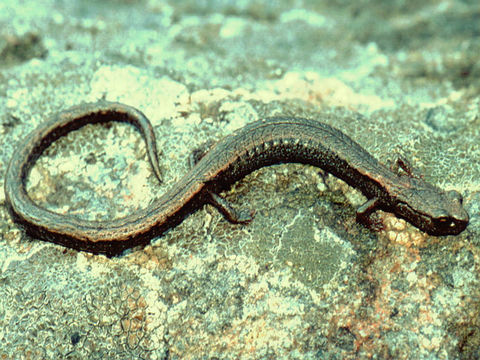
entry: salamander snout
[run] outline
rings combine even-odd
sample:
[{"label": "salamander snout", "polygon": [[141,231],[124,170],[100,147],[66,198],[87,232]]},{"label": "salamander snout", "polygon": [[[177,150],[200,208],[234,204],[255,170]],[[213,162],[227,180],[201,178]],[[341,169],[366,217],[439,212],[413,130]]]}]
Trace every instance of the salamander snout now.
[{"label": "salamander snout", "polygon": [[463,206],[463,199],[461,194],[455,190],[445,191],[437,187],[426,182],[421,178],[413,178],[409,177],[405,178],[409,186],[403,186],[396,189],[394,200],[394,212],[430,235],[456,235],[462,232],[467,226],[469,221],[469,216]]},{"label": "salamander snout", "polygon": [[453,189],[444,193],[445,199],[442,206],[443,214],[433,217],[434,229],[433,234],[442,235],[454,235],[458,234],[464,230],[468,224],[469,220],[469,216],[463,206],[463,198],[461,194]]}]

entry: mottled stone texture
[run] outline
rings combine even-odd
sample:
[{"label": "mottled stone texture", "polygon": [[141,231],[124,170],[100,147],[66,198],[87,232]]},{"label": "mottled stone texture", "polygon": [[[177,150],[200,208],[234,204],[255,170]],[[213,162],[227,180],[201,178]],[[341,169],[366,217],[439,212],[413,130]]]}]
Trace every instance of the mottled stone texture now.
[{"label": "mottled stone texture", "polygon": [[355,223],[355,209],[365,200],[358,192],[316,168],[294,164],[271,167],[254,172],[224,195],[238,207],[256,209],[255,219],[248,225],[232,225],[208,205],[147,247],[110,259],[65,249],[27,236],[10,219],[0,190],[0,359],[419,359],[480,359],[480,146],[480,6],[478,1],[208,1],[87,1],[0,1],[0,183],[17,141],[47,116],[74,104],[101,99],[123,102],[141,109],[154,123],[165,182],[159,186],[148,164],[142,139],[131,126],[119,124],[88,126],[57,141],[38,162],[27,181],[31,197],[50,210],[89,219],[121,218],[159,196],[186,172],[190,152],[206,143],[212,142],[257,118],[279,114],[316,118],[339,128],[384,162],[405,158],[417,172],[442,188],[461,192],[472,223],[460,236],[430,237],[388,213],[378,214],[384,228],[374,233]]}]

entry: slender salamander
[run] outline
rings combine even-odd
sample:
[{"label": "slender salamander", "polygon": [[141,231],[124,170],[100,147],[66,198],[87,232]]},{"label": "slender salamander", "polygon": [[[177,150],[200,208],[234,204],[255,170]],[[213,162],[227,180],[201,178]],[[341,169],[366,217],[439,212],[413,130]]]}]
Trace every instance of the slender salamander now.
[{"label": "slender salamander", "polygon": [[314,165],[325,170],[361,191],[368,200],[357,210],[357,219],[366,221],[371,213],[379,209],[393,213],[431,235],[457,235],[466,228],[469,218],[462,205],[462,196],[454,190],[446,192],[409,173],[405,165],[400,164],[406,171],[400,174],[381,164],[359,145],[337,129],[318,121],[292,117],[276,117],[255,121],[227,136],[205,153],[187,174],[158,199],[147,207],[123,218],[105,221],[91,221],[79,219],[70,215],[62,215],[38,206],[29,196],[26,190],[26,180],[35,162],[49,145],[62,136],[87,124],[113,121],[128,122],[138,128],[146,142],[147,154],[156,176],[161,182],[161,174],[157,156],[155,137],[150,121],[139,110],[123,104],[102,101],[95,103],[83,104],[59,113],[43,123],[20,142],[8,166],[5,182],[6,204],[15,221],[23,227],[29,235],[76,249],[111,255],[119,254],[125,249],[141,244],[146,244],[149,240],[181,222],[183,218],[206,203],[214,204],[231,222],[246,223],[252,219],[253,213],[247,214],[237,211],[217,194],[256,169],[274,164],[292,162]]}]

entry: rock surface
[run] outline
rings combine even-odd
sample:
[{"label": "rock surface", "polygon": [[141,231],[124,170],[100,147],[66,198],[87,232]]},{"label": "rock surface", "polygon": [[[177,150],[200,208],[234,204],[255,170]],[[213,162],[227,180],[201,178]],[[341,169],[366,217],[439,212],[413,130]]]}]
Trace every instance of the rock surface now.
[{"label": "rock surface", "polygon": [[119,124],[87,126],[53,143],[33,168],[27,183],[31,198],[52,211],[98,220],[125,216],[162,194],[188,170],[188,154],[206,142],[215,140],[258,118],[278,114],[315,118],[338,127],[386,164],[401,154],[433,184],[461,192],[472,223],[460,236],[430,237],[393,215],[380,212],[384,230],[371,232],[355,222],[355,209],[366,199],[356,190],[313,167],[291,164],[263,168],[246,177],[224,195],[239,207],[256,209],[255,219],[248,225],[230,225],[213,207],[205,206],[149,245],[112,259],[76,251],[27,237],[11,219],[0,191],[0,359],[341,359],[480,359],[480,130],[480,6],[478,1],[363,1],[359,2],[259,1],[84,1],[0,2],[0,182],[19,139],[49,116],[74,104],[101,99],[123,102],[141,109],[155,126],[165,181],[159,186],[146,159],[144,144],[133,126]]}]

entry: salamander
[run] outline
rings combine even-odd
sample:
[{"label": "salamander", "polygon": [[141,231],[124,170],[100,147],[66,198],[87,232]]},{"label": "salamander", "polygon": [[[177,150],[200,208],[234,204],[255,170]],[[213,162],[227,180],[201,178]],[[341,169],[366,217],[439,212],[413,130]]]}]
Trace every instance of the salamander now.
[{"label": "salamander", "polygon": [[225,137],[208,150],[187,173],[165,193],[147,207],[120,219],[100,221],[91,221],[52,212],[38,205],[31,199],[26,190],[26,181],[32,167],[47,147],[60,137],[87,124],[117,121],[133,124],[141,133],[146,143],[148,157],[156,177],[161,181],[161,174],[157,153],[155,135],[151,124],[145,115],[135,108],[119,103],[102,101],[94,103],[81,104],[54,115],[22,140],[13,155],[6,172],[5,185],[6,204],[15,221],[23,227],[30,236],[80,250],[111,255],[119,254],[124,250],[140,244],[146,244],[149,240],[181,222],[184,217],[207,203],[214,204],[230,222],[247,223],[252,220],[254,214],[239,211],[218,194],[251,172],[262,167],[280,163],[298,163],[314,165],[336,176],[363,193],[368,200],[357,210],[357,220],[367,220],[371,213],[379,209],[392,213],[431,235],[457,235],[465,229],[470,219],[462,204],[462,197],[456,190],[445,191],[406,171],[399,173],[382,164],[353,140],[336,128],[316,120],[293,117],[273,117],[255,121]]}]

